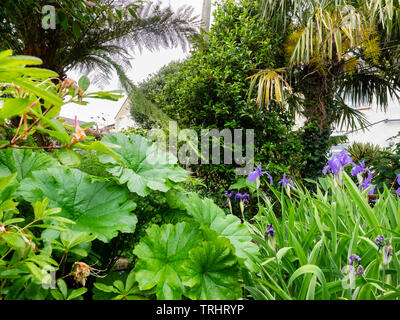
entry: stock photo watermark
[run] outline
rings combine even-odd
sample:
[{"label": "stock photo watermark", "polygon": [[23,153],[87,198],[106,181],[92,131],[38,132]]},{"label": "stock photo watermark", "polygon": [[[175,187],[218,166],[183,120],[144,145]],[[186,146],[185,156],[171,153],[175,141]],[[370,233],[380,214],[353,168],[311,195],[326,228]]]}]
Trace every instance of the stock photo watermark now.
[{"label": "stock photo watermark", "polygon": [[42,28],[46,30],[50,30],[48,29],[55,30],[56,28],[56,10],[54,6],[50,5],[47,5],[42,7],[42,15],[43,13],[42,21]]},{"label": "stock photo watermark", "polygon": [[51,289],[55,289],[56,287],[56,273],[57,269],[51,266],[46,266],[41,270],[42,280],[42,288],[46,290]]},{"label": "stock photo watermark", "polygon": [[159,149],[149,149],[147,156],[148,161],[154,165],[158,162],[167,162],[173,164],[177,161],[181,164],[186,166],[200,164],[222,164],[231,165],[235,164],[239,167],[234,170],[237,175],[247,175],[254,169],[254,129],[225,129],[221,130],[215,129],[204,129],[200,131],[200,137],[197,131],[190,129],[179,129],[176,121],[169,121],[168,139],[163,129],[152,129],[147,134],[147,138],[155,142]]}]

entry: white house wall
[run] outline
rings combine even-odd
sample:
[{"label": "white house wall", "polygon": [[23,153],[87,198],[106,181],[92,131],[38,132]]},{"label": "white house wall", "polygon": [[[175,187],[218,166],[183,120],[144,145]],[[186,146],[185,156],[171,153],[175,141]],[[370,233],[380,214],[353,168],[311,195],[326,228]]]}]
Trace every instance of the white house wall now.
[{"label": "white house wall", "polygon": [[[397,135],[400,130],[400,103],[396,101],[391,101],[386,112],[378,109],[374,106],[368,110],[362,110],[362,111],[366,118],[371,124],[365,131],[359,130],[352,132],[347,132],[348,142],[350,144],[354,142],[370,143],[384,147],[388,146],[395,141],[393,140],[387,140]],[[339,133],[343,134],[344,132]]]}]

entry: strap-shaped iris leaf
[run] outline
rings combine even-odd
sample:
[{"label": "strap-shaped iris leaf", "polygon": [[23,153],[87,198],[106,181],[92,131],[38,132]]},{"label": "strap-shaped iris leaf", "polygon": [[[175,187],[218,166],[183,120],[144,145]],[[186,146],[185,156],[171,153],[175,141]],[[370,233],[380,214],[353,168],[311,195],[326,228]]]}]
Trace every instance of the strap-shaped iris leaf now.
[{"label": "strap-shaped iris leaf", "polygon": [[189,253],[189,259],[183,264],[184,273],[182,277],[184,285],[187,287],[185,294],[188,298],[199,300],[231,300],[239,298],[242,294],[240,285],[238,281],[239,275],[239,265],[232,246],[228,239],[220,237],[212,241],[203,242],[200,247],[192,249]]},{"label": "strap-shaped iris leaf", "polygon": [[180,299],[183,292],[183,285],[181,281],[182,270],[182,266],[185,260],[188,259],[188,254],[190,250],[196,247],[201,243],[202,237],[200,231],[183,222],[176,225],[167,224],[160,227],[155,225],[152,226],[146,230],[146,235],[135,248],[134,253],[138,258],[135,268],[136,278],[139,283],[140,290],[150,290],[156,286],[156,294],[158,299],[167,300]]},{"label": "strap-shaped iris leaf", "polygon": [[110,147],[120,158],[123,163],[123,166],[109,155],[100,155],[100,161],[108,164],[110,173],[118,178],[121,184],[127,183],[129,190],[138,194],[143,197],[148,195],[153,190],[167,192],[174,183],[185,181],[188,176],[188,172],[177,165],[177,159],[171,154],[162,151],[153,143],[140,135],[130,134],[129,137],[121,133],[112,133],[105,136],[102,141],[113,145],[120,146],[119,148]]},{"label": "strap-shaped iris leaf", "polygon": [[235,249],[236,255],[241,258],[245,259],[245,265],[251,270],[255,270],[256,266],[253,262],[253,258],[259,255],[259,251],[257,245],[251,242],[252,236],[244,224],[242,224],[239,218],[233,215],[227,215],[210,199],[201,199],[196,193],[191,193],[185,198],[183,200],[189,214],[193,216],[196,221],[202,225],[208,227],[216,232],[221,236],[228,238]]},{"label": "strap-shaped iris leaf", "polygon": [[40,170],[44,168],[54,167],[61,166],[55,159],[48,155],[43,152],[34,152],[28,149],[16,149],[8,148],[0,151],[0,176],[8,176],[14,173],[17,173],[17,180],[19,181],[29,176],[33,171]]},{"label": "strap-shaped iris leaf", "polygon": [[114,184],[115,183],[101,181],[91,182],[88,175],[76,169],[58,168],[51,168],[46,170],[32,172],[31,178],[27,178],[22,181],[18,192],[22,195],[25,200],[30,202],[41,201],[45,198],[50,199],[50,208],[62,208],[61,216],[73,220],[76,224],[68,227],[75,231],[86,232],[96,235],[98,239],[107,242],[117,235],[119,231],[126,233],[134,232],[137,221],[137,217],[131,212],[137,205],[128,199],[129,192],[123,188]]}]

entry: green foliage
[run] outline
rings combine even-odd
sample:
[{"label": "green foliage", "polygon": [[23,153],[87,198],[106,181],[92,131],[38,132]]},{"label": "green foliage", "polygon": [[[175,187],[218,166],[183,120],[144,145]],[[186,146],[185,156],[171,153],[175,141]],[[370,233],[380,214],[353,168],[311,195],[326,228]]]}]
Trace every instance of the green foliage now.
[{"label": "green foliage", "polygon": [[125,189],[115,185],[114,183],[101,181],[91,182],[88,175],[76,169],[55,168],[32,172],[32,177],[22,180],[19,192],[25,200],[31,202],[43,200],[45,197],[49,198],[51,207],[57,207],[62,208],[62,216],[77,222],[71,229],[77,231],[91,233],[97,236],[97,238],[105,242],[109,241],[118,234],[118,231],[132,233],[137,222],[137,217],[130,212],[137,207],[132,201],[128,200],[128,193]]},{"label": "green foliage", "polygon": [[32,172],[44,168],[48,168],[60,166],[60,165],[54,158],[43,152],[34,152],[31,150],[19,150],[8,148],[10,149],[0,150],[0,176],[8,176],[16,172],[17,174],[17,181],[20,181],[25,178],[29,177]]},{"label": "green foliage", "polygon": [[[367,191],[362,191],[344,171],[341,178],[322,177],[315,185],[315,194],[296,185],[293,189],[262,185],[275,200],[244,178],[232,186],[233,167],[211,166],[194,168],[206,180],[215,180],[210,193],[228,187],[239,190],[246,188],[260,201],[242,209],[252,214],[242,214],[243,222],[234,214],[227,214],[210,199],[202,199],[197,193],[188,193],[184,190],[203,183],[178,166],[176,159],[145,138],[145,132],[108,134],[100,141],[85,135],[84,128],[67,126],[55,117],[64,101],[85,104],[84,98],[93,97],[114,100],[121,96],[114,92],[87,92],[91,81],[84,75],[77,83],[69,81],[59,84],[48,78],[58,76],[46,70],[25,67],[41,63],[37,58],[11,55],[10,51],[0,52],[0,98],[3,103],[0,115],[0,299],[62,300],[103,299],[127,300],[136,299],[234,299],[243,298],[266,299],[396,299],[400,298],[399,277],[399,198],[383,184],[372,207],[368,201]],[[324,163],[323,158],[330,141],[310,139],[292,131],[294,116],[273,105],[269,111],[256,109],[254,96],[247,99],[247,77],[258,68],[275,67],[280,61],[281,35],[260,20],[258,0],[240,2],[226,1],[218,9],[214,29],[197,43],[197,49],[165,86],[165,72],[147,83],[151,102],[157,102],[182,125],[196,128],[255,128],[257,141],[255,162],[269,163],[267,169],[275,178],[285,172],[295,176],[297,170],[313,161],[315,170]],[[79,4],[82,10],[77,10],[75,18],[58,13],[57,21],[70,38],[86,40],[85,24],[96,9]],[[379,163],[373,168],[377,179],[394,178],[399,166],[397,145],[393,154],[378,152]],[[118,20],[122,28],[132,19],[138,22],[142,13],[134,10],[140,7],[131,6],[126,10],[107,11],[107,17]],[[348,273],[350,254],[360,254],[363,274]],[[112,272],[115,260],[122,255],[128,257],[128,266],[122,274]],[[12,18],[11,26],[0,26],[0,31],[13,32],[2,42],[12,44],[18,24]],[[108,46],[100,48],[96,55],[113,66],[110,56],[117,51]],[[305,128],[319,138],[330,135],[315,125]],[[376,235],[384,235],[385,247],[377,250]],[[14,1],[22,9],[42,3]],[[67,10],[73,8],[74,2],[64,1]],[[386,154],[392,167],[384,166]],[[107,36],[114,30],[99,30]],[[275,233],[264,232],[272,225]],[[5,22],[7,17],[2,10],[0,17]],[[307,152],[315,147],[320,153]],[[7,10],[13,3],[7,1]]]},{"label": "green foliage", "polygon": [[[147,300],[145,297],[140,295],[142,293],[138,287],[137,282],[135,278],[135,274],[132,270],[127,276],[124,284],[120,276],[114,277],[119,280],[113,280],[112,276],[104,281],[98,281],[93,285],[97,290],[102,292],[95,297],[95,300],[103,300],[102,297],[114,300]],[[105,283],[111,282],[112,280],[112,286]]]},{"label": "green foliage", "polygon": [[81,162],[77,169],[90,175],[100,177],[111,177],[111,174],[107,172],[106,167],[106,165],[100,162],[99,159],[98,155],[93,151],[88,151],[83,153]]},{"label": "green foliage", "polygon": [[[275,199],[263,197],[259,205],[259,212],[253,220],[254,241],[259,245],[263,257],[257,261],[261,273],[252,273],[246,285],[249,295],[255,299],[288,299],[310,300],[319,299],[392,299],[400,295],[398,286],[399,262],[399,252],[395,251],[399,244],[399,228],[398,221],[399,199],[386,189],[378,195],[376,204],[372,208],[368,202],[367,191],[361,191],[346,173],[343,173],[343,186],[338,185],[337,180],[330,176],[320,179],[315,193],[311,194],[297,185],[289,192],[283,188],[281,190],[271,187]],[[383,249],[379,250],[375,239],[378,235],[382,235],[387,246],[390,240],[394,251],[389,263],[383,264]],[[349,260],[350,254],[357,254],[361,259],[360,263],[364,269],[363,274],[350,273]],[[271,223],[275,232],[273,236],[265,232]],[[275,214],[278,209],[281,215]]]},{"label": "green foliage", "polygon": [[400,17],[397,13],[398,1],[383,1],[379,0],[363,1],[327,1],[311,0],[305,5],[299,0],[261,0],[263,14],[262,18],[265,23],[272,25],[277,32],[285,34],[285,47],[281,51],[286,60],[276,68],[270,67],[254,73],[251,88],[258,84],[258,104],[269,109],[269,102],[275,100],[272,107],[278,102],[282,108],[288,108],[306,119],[306,125],[302,134],[302,141],[307,162],[303,170],[302,178],[316,179],[328,150],[326,141],[334,129],[341,130],[346,127],[353,129],[366,127],[369,123],[361,111],[351,107],[348,101],[354,104],[375,104],[383,110],[387,108],[390,100],[399,100],[398,61],[399,55],[398,46],[400,37],[398,27]]},{"label": "green foliage", "polygon": [[[1,9],[0,18],[2,22],[0,29],[0,50],[10,48],[19,54],[28,52],[42,59],[46,67],[58,73],[62,80],[66,77],[66,73],[72,69],[88,72],[97,69],[96,79],[107,83],[111,75],[117,73],[122,85],[129,93],[134,86],[125,71],[131,67],[129,60],[137,49],[141,50],[145,48],[150,50],[175,47],[179,45],[185,49],[188,45],[190,36],[197,33],[196,24],[190,6],[183,6],[174,11],[169,6],[165,7],[156,2],[146,2],[134,0],[123,3],[116,1],[96,1],[93,6],[82,0],[73,1],[69,0],[52,1],[42,0],[3,0]],[[49,17],[42,14],[42,8],[46,5],[53,5],[56,10],[56,29],[44,29],[41,21]],[[28,29],[25,23],[28,18],[31,22]]]},{"label": "green foliage", "polygon": [[[59,240],[55,240],[50,237],[54,237],[54,235],[47,235],[46,231],[42,233],[42,237],[46,240],[50,242],[52,247],[54,251],[60,251],[64,256],[65,260],[68,254],[72,254],[81,257],[88,257],[88,248],[81,246],[84,244],[91,243],[97,237],[94,235],[90,235],[84,232],[75,232],[68,230],[59,232]],[[58,235],[56,233],[56,238]]]},{"label": "green foliage", "polygon": [[385,186],[390,186],[391,188],[398,187],[396,182],[396,178],[400,173],[400,142],[394,146],[388,148],[378,153],[375,159],[371,159],[370,163],[372,167],[375,171],[376,176],[374,182],[382,188]]},{"label": "green foliage", "polygon": [[[123,97],[113,92],[90,93],[82,89],[72,80],[55,85],[48,77],[57,77],[54,72],[43,69],[30,68],[26,65],[39,65],[43,62],[40,59],[28,56],[13,56],[11,50],[0,52],[0,101],[4,103],[0,113],[0,131],[1,135],[0,150],[9,147],[20,149],[28,148],[61,149],[69,149],[79,143],[80,148],[86,148],[113,153],[99,142],[89,142],[90,138],[82,134],[82,128],[72,128],[63,124],[60,120],[55,118],[59,113],[63,104],[63,98],[69,97],[69,102],[84,104],[83,98],[89,97],[94,98],[115,99]],[[60,159],[71,165],[76,165],[79,161],[79,155],[72,150],[60,151]],[[26,140],[35,136],[36,145],[30,146],[21,145]],[[87,87],[90,83],[80,81]],[[79,132],[78,137],[74,136]]]},{"label": "green foliage", "polygon": [[160,111],[155,104],[157,96],[161,94],[169,78],[174,74],[178,72],[182,63],[174,61],[163,67],[156,73],[150,76],[138,85],[138,91],[135,91],[131,100],[130,112],[133,119],[144,128],[148,129],[154,127],[157,122],[162,124],[165,120]]},{"label": "green foliage", "polygon": [[155,288],[157,299],[180,299],[182,295],[194,299],[235,299],[241,296],[241,289],[238,282],[240,271],[248,268],[255,270],[255,266],[252,262],[258,255],[258,247],[251,242],[252,238],[245,225],[241,224],[239,219],[234,215],[225,216],[224,212],[209,199],[202,199],[195,194],[185,194],[170,191],[168,200],[173,208],[187,211],[187,216],[182,218],[184,222],[159,226],[154,225],[146,230],[147,234],[133,250],[138,259],[134,270],[141,290],[149,290]]},{"label": "green foliage", "polygon": [[[44,99],[48,102],[59,108],[63,103],[60,97],[56,96],[54,89],[48,90],[49,85],[49,81],[45,81],[39,85],[32,80],[42,80],[58,76],[55,72],[49,70],[34,68],[25,68],[26,65],[38,65],[42,64],[42,60],[38,58],[29,56],[12,56],[12,50],[7,50],[5,51],[0,51],[0,83],[12,83],[33,93],[39,97]],[[22,113],[33,101],[28,99],[23,99],[9,99],[5,100],[5,104],[1,110],[0,119],[11,118]]]},{"label": "green foliage", "polygon": [[50,281],[48,272],[57,268],[59,264],[51,257],[51,250],[44,250],[41,242],[34,232],[35,228],[53,228],[48,223],[55,222],[61,222],[58,227],[59,230],[66,230],[65,224],[75,223],[63,218],[58,215],[62,209],[58,208],[48,209],[49,202],[47,198],[42,201],[33,203],[34,216],[30,221],[20,213],[17,207],[19,204],[13,201],[16,187],[14,183],[17,174],[14,174],[9,177],[0,178],[0,276],[1,280],[0,295],[6,299],[45,299],[48,293],[46,290],[42,289],[42,284],[46,284],[50,285]]},{"label": "green foliage", "polygon": [[174,226],[169,224],[160,227],[156,226],[152,226],[146,230],[147,234],[135,248],[134,253],[138,258],[135,268],[136,278],[139,283],[140,290],[148,290],[156,286],[157,298],[165,300],[177,299],[181,299],[183,291],[183,287],[180,276],[182,274],[183,263],[187,258],[189,251],[197,246],[201,240],[201,233],[196,229],[186,223],[182,222]]},{"label": "green foliage", "polygon": [[359,163],[363,161],[367,161],[368,162],[372,161],[378,157],[379,157],[379,153],[381,152],[381,148],[379,146],[371,144],[372,143],[359,143],[355,142],[350,145],[349,145],[347,149],[349,154],[355,163]]},{"label": "green foliage", "polygon": [[215,205],[211,199],[202,199],[197,195],[193,193],[182,200],[189,214],[203,227],[207,227],[215,231],[220,236],[228,238],[233,246],[234,246],[236,255],[244,260],[247,267],[253,270],[256,269],[252,260],[258,256],[258,249],[256,245],[251,242],[251,235],[244,224],[242,224],[239,218],[233,215],[225,215],[222,209]]},{"label": "green foliage", "polygon": [[[302,147],[297,133],[292,131],[294,120],[292,116],[278,107],[268,111],[257,108],[254,95],[248,101],[249,76],[260,68],[273,67],[280,63],[283,40],[281,35],[261,21],[258,9],[259,1],[224,1],[218,7],[215,14],[215,20],[210,33],[202,35],[201,39],[197,41],[191,55],[181,66],[179,72],[172,75],[156,101],[171,118],[177,120],[179,127],[198,130],[205,129],[255,129],[255,163],[268,163],[272,176],[279,176],[293,168],[301,169],[303,163],[301,151]],[[191,169],[200,177],[206,177],[208,188],[206,196],[216,196],[234,182],[234,167],[230,165],[193,165]]]},{"label": "green foliage", "polygon": [[87,288],[81,288],[73,290],[74,289],[68,289],[68,288],[64,280],[58,278],[57,283],[57,288],[49,290],[52,296],[55,300],[83,300],[83,299],[82,295],[86,293],[87,292]]},{"label": "green foliage", "polygon": [[185,286],[189,287],[186,294],[189,298],[197,300],[231,300],[236,299],[241,296],[241,289],[238,281],[239,271],[238,263],[233,248],[227,239],[221,238],[214,239],[216,240],[203,242],[201,246],[190,251],[189,258],[183,266],[185,272],[183,276],[183,282]]},{"label": "green foliage", "polygon": [[[400,143],[398,142],[388,147],[384,148],[367,143],[368,144],[354,143],[348,147],[349,153],[357,162],[365,161],[367,167],[370,167],[373,172],[373,182],[377,185],[379,189],[384,190],[385,186],[395,190],[399,187],[396,181],[396,177],[400,174]],[[398,135],[391,139],[395,139],[399,137]]]},{"label": "green foliage", "polygon": [[110,147],[122,159],[123,166],[110,156],[104,155],[100,155],[100,161],[109,164],[108,171],[113,175],[118,178],[120,184],[126,184],[129,190],[136,193],[141,196],[146,196],[150,194],[151,190],[156,190],[166,192],[177,183],[185,181],[188,176],[187,172],[177,165],[177,159],[170,154],[164,152],[157,148],[156,144],[152,144],[145,138],[139,135],[131,134],[129,137],[120,133],[107,134],[101,142],[114,145]]},{"label": "green foliage", "polygon": [[[321,131],[316,121],[306,124],[301,130],[301,142],[303,146],[304,158],[306,162],[302,174],[303,178],[315,179],[321,176],[323,168],[327,160],[327,156],[331,146],[330,140],[331,130],[328,128],[326,128]],[[307,186],[312,187],[312,184]]]}]

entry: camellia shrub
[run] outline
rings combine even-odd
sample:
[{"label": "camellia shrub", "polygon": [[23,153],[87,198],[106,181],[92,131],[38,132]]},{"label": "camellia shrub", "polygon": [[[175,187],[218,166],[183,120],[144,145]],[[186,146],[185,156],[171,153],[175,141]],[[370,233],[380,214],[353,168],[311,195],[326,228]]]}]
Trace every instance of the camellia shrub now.
[{"label": "camellia shrub", "polygon": [[[202,35],[196,43],[191,55],[170,78],[163,90],[155,100],[170,117],[178,122],[179,128],[189,128],[199,131],[203,129],[255,129],[255,161],[267,164],[272,175],[277,177],[290,170],[299,171],[303,164],[301,143],[297,133],[293,131],[294,118],[279,107],[264,110],[257,107],[255,101],[255,94],[249,97],[250,76],[260,69],[277,67],[281,62],[280,50],[282,47],[283,37],[263,22],[260,16],[261,9],[258,1],[222,1],[215,12],[215,20],[210,32]],[[202,190],[204,195],[219,198],[219,193],[235,181],[234,166],[225,164],[215,165],[192,165],[191,169],[200,177],[206,180],[207,190]]]}]

